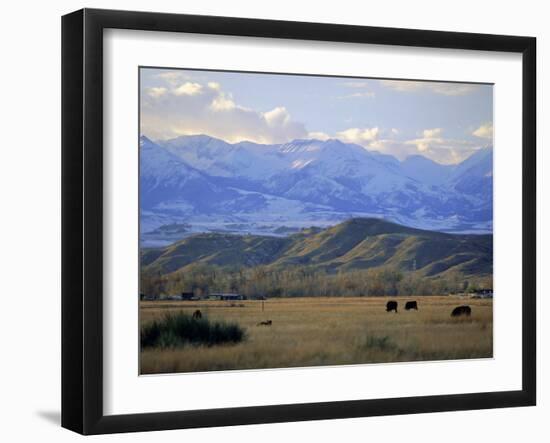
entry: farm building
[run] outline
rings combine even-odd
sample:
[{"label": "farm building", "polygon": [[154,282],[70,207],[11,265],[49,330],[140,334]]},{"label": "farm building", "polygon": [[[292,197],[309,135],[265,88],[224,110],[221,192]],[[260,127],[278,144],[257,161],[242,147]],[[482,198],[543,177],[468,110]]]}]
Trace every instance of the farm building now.
[{"label": "farm building", "polygon": [[166,300],[177,301],[181,301],[183,299],[181,295],[168,295],[163,298]]},{"label": "farm building", "polygon": [[184,300],[192,300],[196,299],[193,292],[182,292],[181,295],[181,299]]},{"label": "farm building", "polygon": [[140,294],[140,300],[145,301],[153,301],[157,299],[158,298],[154,295],[147,294],[141,293]]},{"label": "farm building", "polygon": [[229,301],[242,300],[246,300],[246,296],[240,294],[234,293],[211,293],[213,294],[209,294],[209,298],[212,298],[218,300],[225,300]]},{"label": "farm building", "polygon": [[493,289],[477,289],[473,290],[473,296],[476,298],[493,298]]}]

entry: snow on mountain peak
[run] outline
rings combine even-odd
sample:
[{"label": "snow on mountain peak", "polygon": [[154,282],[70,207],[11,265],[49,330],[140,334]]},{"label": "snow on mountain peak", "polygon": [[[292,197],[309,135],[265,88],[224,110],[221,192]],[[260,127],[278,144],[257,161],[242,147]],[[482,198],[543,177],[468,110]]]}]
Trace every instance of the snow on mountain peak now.
[{"label": "snow on mountain peak", "polygon": [[[141,173],[145,193],[151,187],[170,184],[170,189],[163,194],[173,200],[157,203],[156,218],[173,217],[175,207],[181,207],[187,217],[238,217],[240,221],[256,219],[258,210],[268,217],[266,201],[276,198],[282,204],[292,201],[292,211],[279,213],[277,217],[281,223],[286,219],[315,220],[326,222],[344,217],[351,212],[378,214],[406,224],[426,227],[441,226],[446,219],[453,227],[490,226],[492,222],[492,149],[480,150],[459,165],[442,165],[422,156],[412,156],[401,162],[392,156],[367,150],[360,145],[345,143],[337,139],[321,140],[301,139],[282,144],[264,145],[251,142],[230,143],[204,135],[192,135],[154,143],[145,136],[140,137]],[[323,217],[317,213],[320,204],[323,209]],[[171,208],[169,214],[159,208]]]}]

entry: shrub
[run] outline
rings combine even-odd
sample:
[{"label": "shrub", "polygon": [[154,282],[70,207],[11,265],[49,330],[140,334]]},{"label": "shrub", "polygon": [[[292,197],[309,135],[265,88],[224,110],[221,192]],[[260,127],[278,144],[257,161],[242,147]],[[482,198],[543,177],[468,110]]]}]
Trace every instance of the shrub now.
[{"label": "shrub", "polygon": [[141,348],[152,347],[159,347],[164,348],[184,346],[188,344],[197,345],[205,345],[209,346],[226,343],[237,343],[245,339],[245,330],[235,323],[211,322],[205,315],[200,319],[193,319],[191,315],[181,312],[173,314],[169,312],[161,319],[145,325],[141,328],[140,337]]},{"label": "shrub", "polygon": [[391,341],[389,336],[368,336],[365,343],[365,347],[371,349],[377,349],[385,351],[395,349],[396,345]]}]

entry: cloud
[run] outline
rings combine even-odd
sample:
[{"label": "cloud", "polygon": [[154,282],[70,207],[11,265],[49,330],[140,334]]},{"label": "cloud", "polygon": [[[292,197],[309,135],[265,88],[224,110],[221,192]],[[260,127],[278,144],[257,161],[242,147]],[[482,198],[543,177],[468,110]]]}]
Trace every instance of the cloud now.
[{"label": "cloud", "polygon": [[189,75],[181,71],[162,71],[156,75],[157,78],[163,81],[168,83],[173,86],[183,83],[186,80],[190,79]]},{"label": "cloud", "polygon": [[342,141],[348,142],[350,143],[365,144],[365,142],[370,142],[376,140],[380,132],[378,126],[373,128],[352,128],[342,131],[336,133],[336,137]]},{"label": "cloud", "polygon": [[403,92],[421,92],[425,91],[437,94],[449,96],[461,96],[471,94],[479,89],[479,85],[475,84],[444,82],[418,81],[392,80],[380,80],[380,83],[384,86],[393,90]]},{"label": "cloud", "polygon": [[280,132],[280,136],[279,140],[285,141],[289,141],[296,138],[302,138],[307,136],[307,132],[303,124],[292,120],[291,116],[285,107],[277,107],[272,110],[261,114],[270,129],[274,131]]},{"label": "cloud", "polygon": [[372,142],[365,147],[370,150],[374,150],[384,154],[392,155],[400,160],[403,160],[409,156],[419,154],[417,147],[413,145],[408,144],[403,141],[392,139],[388,139],[379,139]]},{"label": "cloud", "polygon": [[395,127],[387,131],[383,131],[378,127],[372,128],[352,128],[345,130],[336,133],[336,138],[349,143],[354,143],[362,146],[368,150],[372,150],[387,154],[392,155],[402,160],[411,155],[419,154],[417,147],[395,138],[399,132]]},{"label": "cloud", "polygon": [[454,164],[464,160],[481,147],[479,144],[466,140],[452,139],[444,138],[442,128],[435,128],[431,129],[426,129],[422,132],[423,137],[406,141],[405,144],[416,147],[417,153],[425,156],[440,163],[447,164]]},{"label": "cloud", "polygon": [[287,124],[290,120],[290,115],[285,107],[277,107],[272,110],[264,113],[263,115],[267,123],[271,126],[279,125],[283,125]]},{"label": "cloud", "polygon": [[203,88],[201,84],[193,82],[186,82],[181,85],[173,90],[174,95],[189,95],[191,96],[201,94]]},{"label": "cloud", "polygon": [[373,91],[364,89],[370,89],[371,85],[368,81],[350,81],[342,83],[342,85],[348,88],[357,89],[363,89],[363,91],[356,92],[339,96],[338,98],[344,99],[353,98],[372,98],[376,95]]},{"label": "cloud", "polygon": [[481,147],[459,140],[447,140],[443,139],[435,140],[428,140],[422,139],[401,141],[392,139],[381,139],[370,143],[367,149],[376,150],[382,153],[393,155],[400,160],[403,160],[410,156],[417,155],[421,155],[434,161],[443,164],[455,164],[464,160]]},{"label": "cloud", "polygon": [[325,141],[331,138],[331,136],[326,133],[322,132],[317,132],[313,131],[315,132],[309,132],[307,136],[310,139],[314,139],[318,140]]},{"label": "cloud", "polygon": [[172,76],[168,71],[156,76],[157,85],[142,89],[141,112],[141,132],[154,139],[169,139],[180,135],[205,134],[232,142],[247,140],[265,144],[286,142],[298,138],[306,138],[308,133],[303,124],[294,120],[288,110],[282,105],[262,112],[239,105],[230,92],[224,91],[221,83],[192,81],[178,75]]},{"label": "cloud", "polygon": [[493,139],[493,124],[491,123],[487,123],[482,125],[471,133],[473,135],[477,137],[488,139]]},{"label": "cloud", "polygon": [[470,84],[448,83],[431,83],[427,88],[438,94],[450,96],[458,96],[467,95],[476,91],[479,89],[479,85]]},{"label": "cloud", "polygon": [[155,98],[159,97],[165,94],[168,90],[167,88],[163,87],[150,87],[152,88],[147,88],[147,94]]},{"label": "cloud", "polygon": [[421,138],[400,140],[396,138],[400,133],[395,127],[388,130],[382,130],[377,127],[373,128],[351,128],[337,133],[336,137],[345,142],[356,143],[369,150],[374,150],[394,156],[401,160],[413,155],[422,155],[441,164],[455,164],[465,159],[481,147],[478,143],[469,141],[445,138],[441,128],[431,128],[421,131]]},{"label": "cloud", "polygon": [[217,111],[229,111],[235,109],[236,105],[231,96],[227,96],[226,94],[220,94],[214,98],[210,106],[212,110]]},{"label": "cloud", "polygon": [[[486,123],[467,135],[472,139],[462,140],[448,138],[441,127],[427,128],[418,132],[418,136],[407,138],[398,128],[392,127],[384,128],[379,126],[365,127],[351,127],[334,132],[308,131],[303,123],[295,120],[283,103],[270,109],[250,109],[240,104],[238,100],[218,82],[213,82],[203,78],[191,78],[179,72],[165,71],[153,76],[141,92],[141,132],[153,139],[170,139],[180,135],[207,134],[233,143],[246,140],[264,144],[284,143],[294,139],[311,138],[322,140],[337,138],[344,142],[357,144],[369,150],[374,150],[393,155],[402,160],[408,156],[420,154],[441,163],[456,163],[466,158],[485,143],[492,133],[492,124]],[[352,93],[369,93],[366,82],[349,82],[348,88],[355,88]],[[344,128],[353,124],[348,123]],[[422,82],[411,82],[417,84]]]},{"label": "cloud", "polygon": [[375,93],[370,91],[365,91],[367,92],[358,92],[341,96],[337,97],[342,99],[353,98],[373,98],[375,97]]},{"label": "cloud", "polygon": [[434,128],[432,129],[426,129],[422,132],[425,139],[429,139],[441,136],[442,130],[441,128]]},{"label": "cloud", "polygon": [[367,81],[350,81],[342,83],[344,86],[352,88],[368,88],[370,87],[370,83]]}]

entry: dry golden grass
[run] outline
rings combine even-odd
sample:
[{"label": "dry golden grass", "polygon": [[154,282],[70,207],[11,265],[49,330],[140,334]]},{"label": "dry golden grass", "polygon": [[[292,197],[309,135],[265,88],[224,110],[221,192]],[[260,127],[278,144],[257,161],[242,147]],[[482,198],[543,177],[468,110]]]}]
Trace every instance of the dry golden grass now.
[{"label": "dry golden grass", "polygon": [[[313,366],[408,361],[483,358],[492,357],[493,345],[492,300],[468,299],[450,296],[432,296],[428,297],[380,297],[348,298],[334,297],[270,299],[264,302],[265,309],[262,313],[262,301],[256,301],[228,302],[212,301],[190,302],[140,302],[140,321],[142,325],[170,311],[192,312],[198,308],[211,319],[236,322],[246,329],[247,337],[244,342],[234,345],[211,346],[191,346],[175,349],[146,349],[141,352],[141,370],[142,374],[242,369]],[[465,303],[473,308],[471,317],[453,318],[449,315],[454,307]],[[387,313],[384,308],[389,299],[399,301],[399,313]],[[414,299],[418,301],[419,311],[404,311],[405,301]],[[258,322],[272,320],[272,326],[257,326]]]}]

